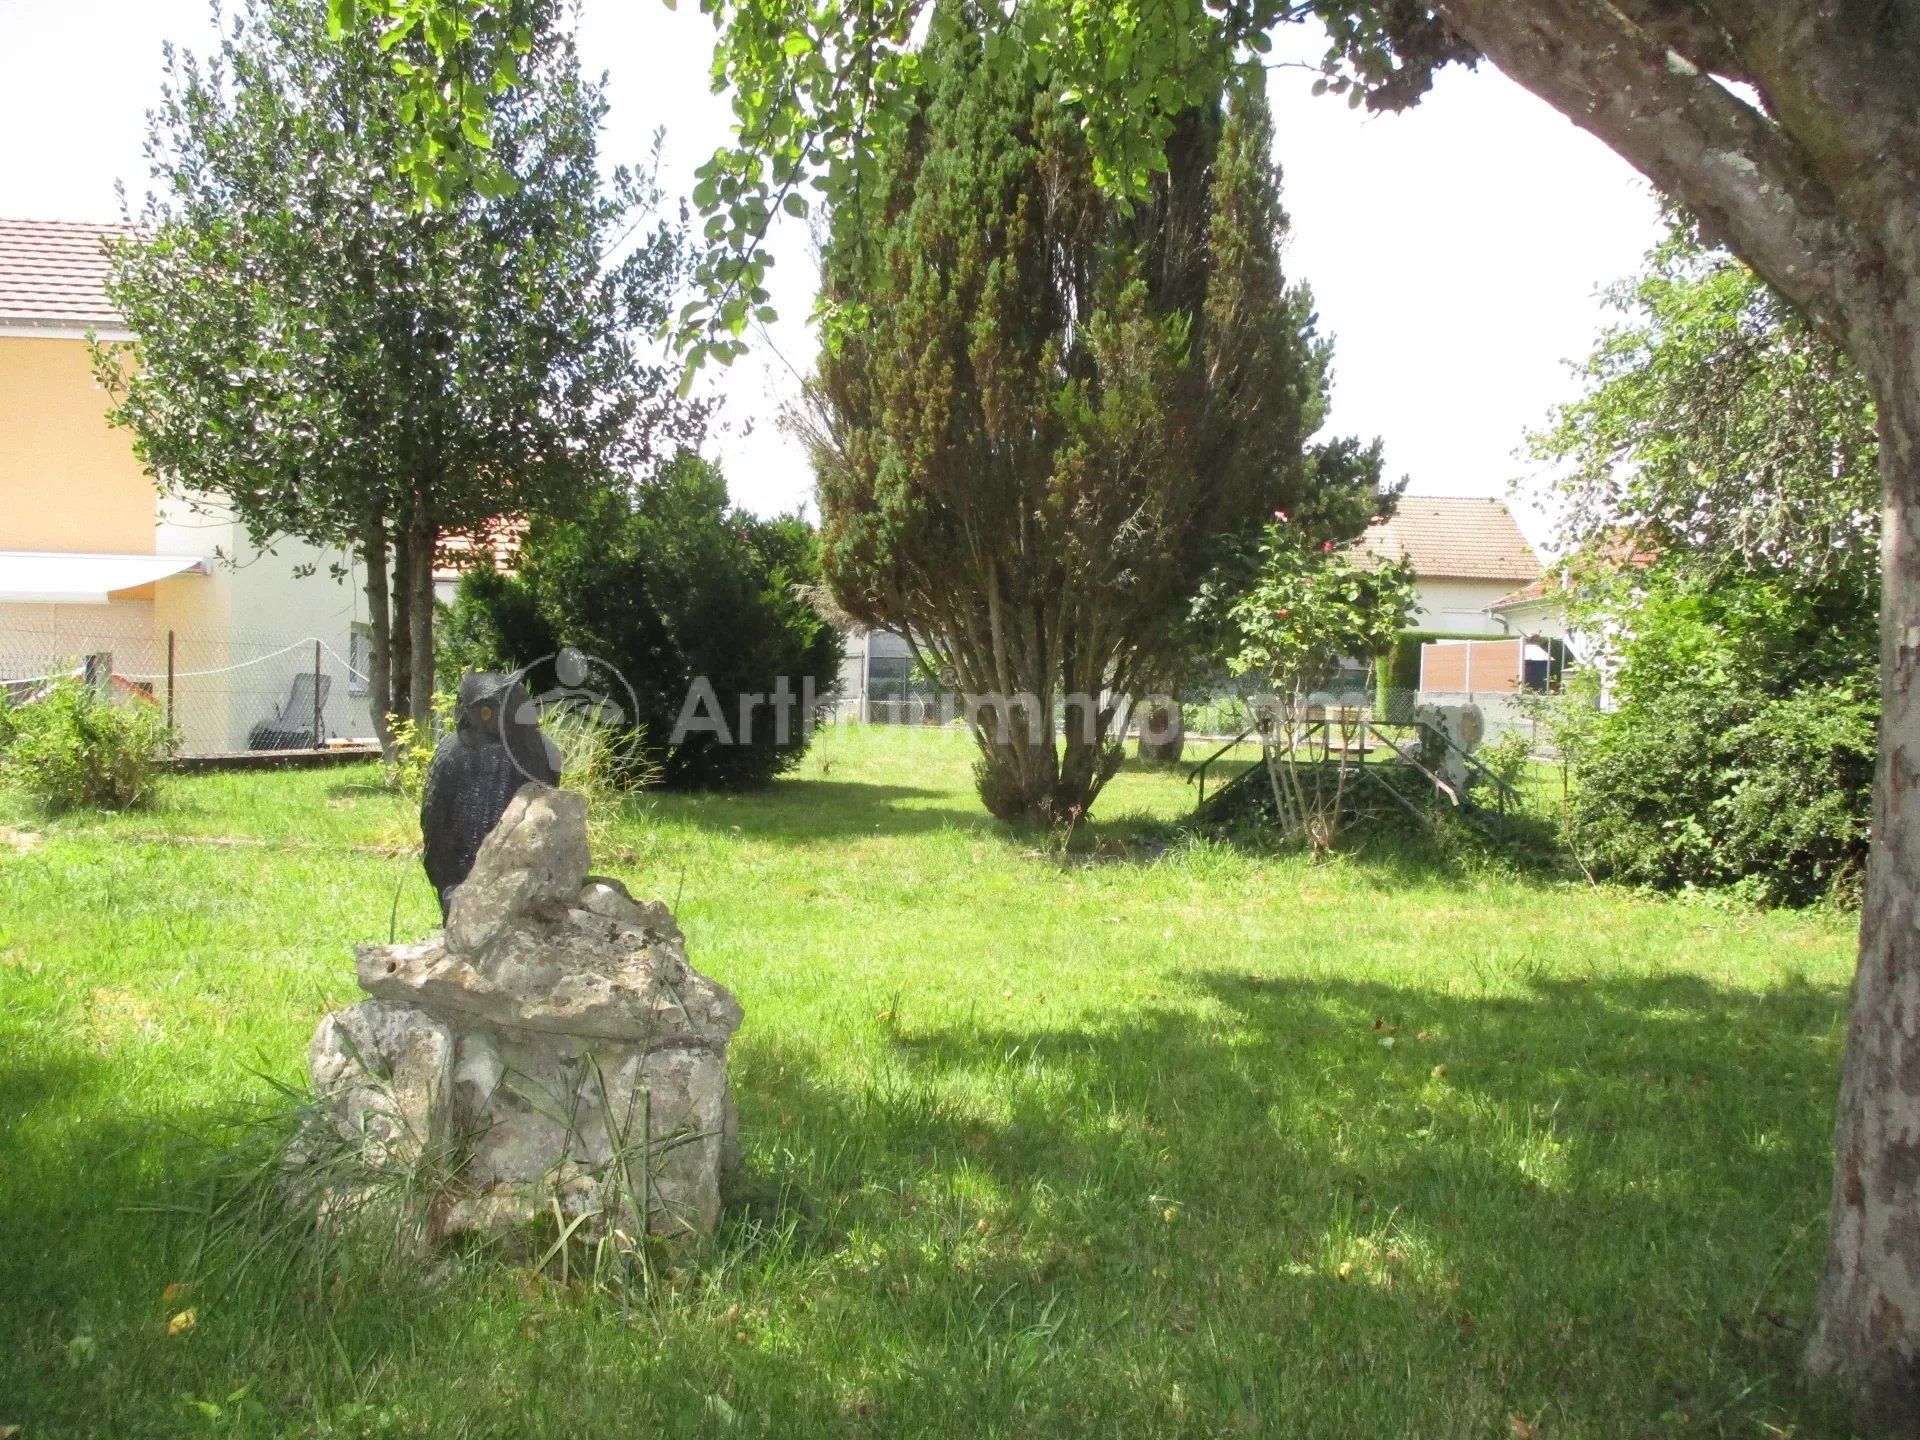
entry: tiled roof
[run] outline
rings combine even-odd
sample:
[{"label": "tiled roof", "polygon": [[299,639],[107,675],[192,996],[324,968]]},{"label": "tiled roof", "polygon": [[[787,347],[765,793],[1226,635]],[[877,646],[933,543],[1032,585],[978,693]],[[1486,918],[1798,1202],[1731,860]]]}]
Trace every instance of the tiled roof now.
[{"label": "tiled roof", "polygon": [[124,323],[104,294],[107,260],[102,240],[127,234],[127,227],[97,223],[0,219],[0,324],[118,328]]},{"label": "tiled roof", "polygon": [[1359,542],[1365,551],[1386,561],[1408,558],[1418,579],[1468,579],[1530,581],[1541,575],[1541,565],[1503,501],[1487,498],[1402,496],[1393,516],[1369,528]]},{"label": "tiled roof", "polygon": [[1610,572],[1628,568],[1643,569],[1651,566],[1658,558],[1657,552],[1627,537],[1622,537],[1593,546],[1563,561],[1551,572],[1543,572],[1529,584],[1495,601],[1488,608],[1495,611],[1524,606],[1551,598],[1558,600],[1573,588],[1574,576],[1579,573]]}]

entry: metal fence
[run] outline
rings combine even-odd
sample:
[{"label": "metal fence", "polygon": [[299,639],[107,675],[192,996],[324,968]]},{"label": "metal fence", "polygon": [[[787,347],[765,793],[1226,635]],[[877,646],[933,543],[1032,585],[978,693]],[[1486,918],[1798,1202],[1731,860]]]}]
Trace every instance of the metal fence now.
[{"label": "metal fence", "polygon": [[316,748],[369,739],[374,733],[362,658],[351,633],[331,636],[150,628],[77,618],[69,623],[0,624],[0,695],[11,704],[29,703],[60,677],[78,678],[113,703],[159,706],[180,739],[180,754],[192,756]]}]

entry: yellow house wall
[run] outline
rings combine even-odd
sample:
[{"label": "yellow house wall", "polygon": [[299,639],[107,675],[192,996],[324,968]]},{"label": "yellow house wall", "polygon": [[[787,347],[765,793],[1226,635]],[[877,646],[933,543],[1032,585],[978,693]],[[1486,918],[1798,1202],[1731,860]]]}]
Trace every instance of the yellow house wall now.
[{"label": "yellow house wall", "polygon": [[79,338],[0,336],[0,550],[40,550],[91,553],[154,553],[155,492],[134,457],[127,432],[109,427],[104,418],[110,400],[93,378],[86,343]]}]

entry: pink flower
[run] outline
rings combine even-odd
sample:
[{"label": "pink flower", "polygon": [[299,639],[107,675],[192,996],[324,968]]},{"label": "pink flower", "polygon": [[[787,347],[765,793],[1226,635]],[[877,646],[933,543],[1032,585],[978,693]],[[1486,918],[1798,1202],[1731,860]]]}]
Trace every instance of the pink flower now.
[{"label": "pink flower", "polygon": [[1273,513],[1275,520],[1283,524],[1288,522],[1288,517],[1286,511],[1277,508]]},{"label": "pink flower", "polygon": [[1331,552],[1335,547],[1334,542],[1330,540],[1326,540],[1321,547],[1323,552]]},{"label": "pink flower", "polygon": [[1290,612],[1285,608],[1281,608],[1276,611],[1277,616],[1281,618],[1287,618]]}]

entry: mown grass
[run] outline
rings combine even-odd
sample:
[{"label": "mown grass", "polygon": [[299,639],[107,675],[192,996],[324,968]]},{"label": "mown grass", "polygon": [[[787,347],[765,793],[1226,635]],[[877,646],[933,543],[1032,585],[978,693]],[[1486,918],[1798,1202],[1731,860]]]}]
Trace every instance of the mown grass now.
[{"label": "mown grass", "polygon": [[36,848],[0,847],[0,1418],[31,1436],[1173,1435],[1622,1437],[1844,1434],[1793,1377],[1819,1253],[1851,931],[1843,916],[1738,913],[1649,900],[1379,842],[1325,866],[1165,836],[1191,792],[1166,773],[1124,772],[1072,865],[993,826],[970,797],[964,741],[929,733],[840,731],[822,738],[801,774],[755,796],[655,797],[621,820],[602,866],[678,906],[695,963],[735,989],[747,1011],[732,1063],[752,1181],[712,1245],[632,1309],[481,1258],[417,1275],[342,1267],[323,1279],[288,1255],[233,1279],[227,1250],[199,1250],[196,1213],[223,1117],[303,1075],[307,1037],[325,1008],[353,1000],[350,943],[430,927],[433,901],[405,844],[406,808],[363,771],[176,780],[155,813],[46,822]]}]

